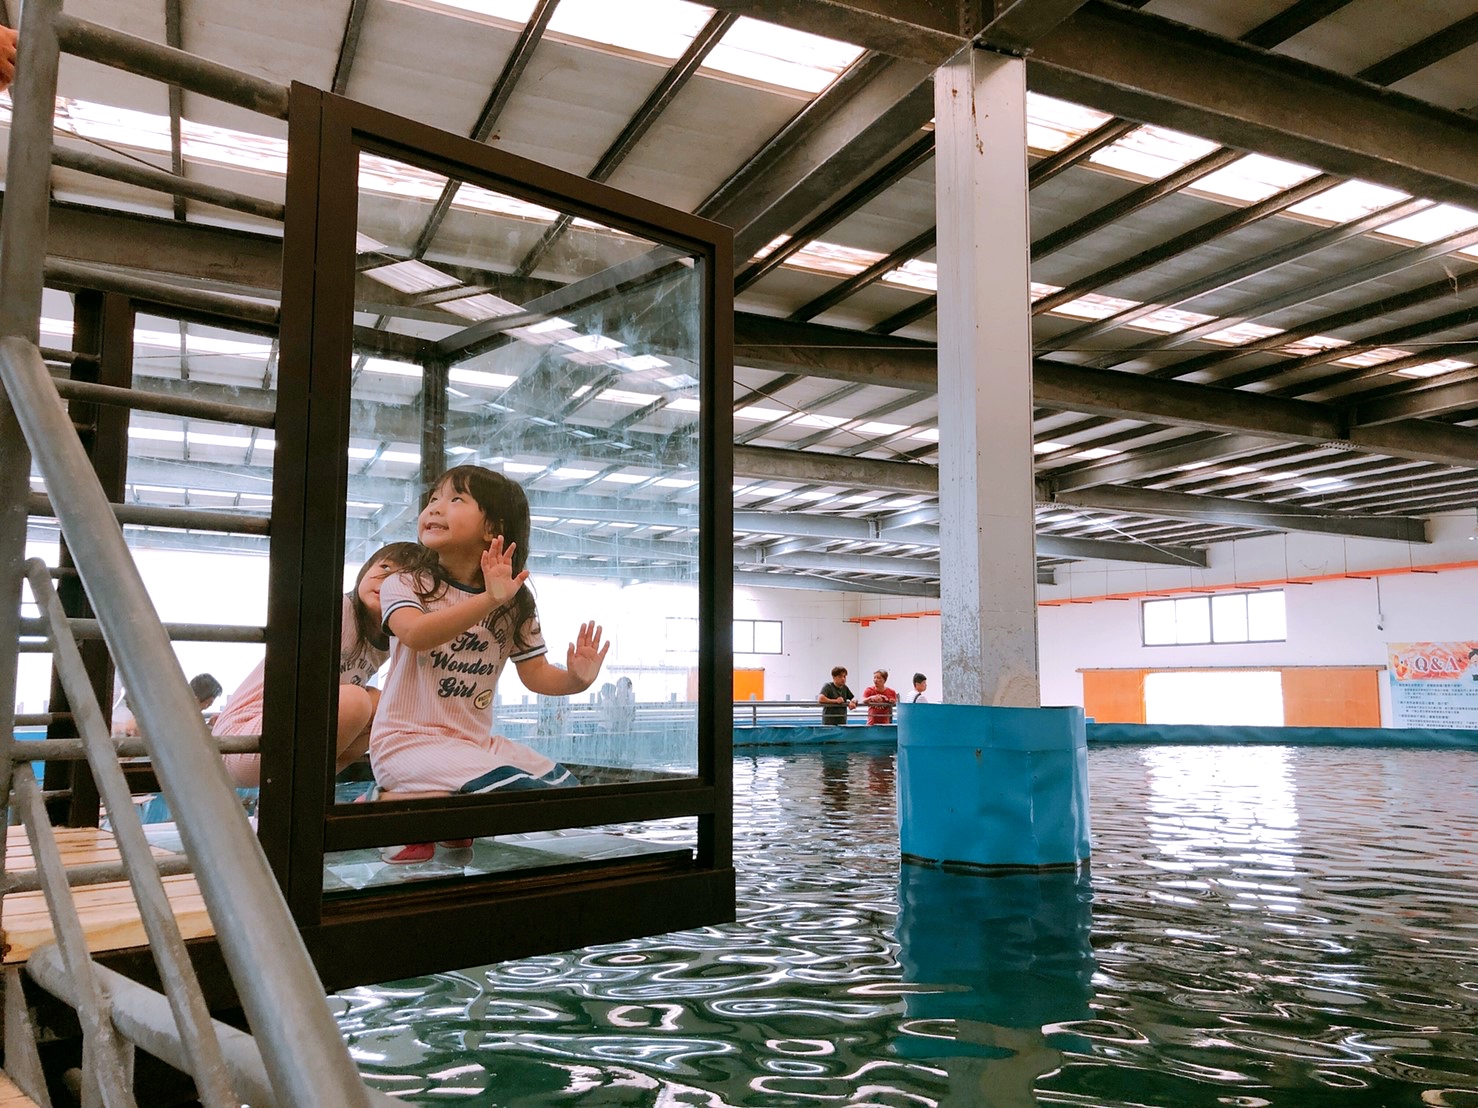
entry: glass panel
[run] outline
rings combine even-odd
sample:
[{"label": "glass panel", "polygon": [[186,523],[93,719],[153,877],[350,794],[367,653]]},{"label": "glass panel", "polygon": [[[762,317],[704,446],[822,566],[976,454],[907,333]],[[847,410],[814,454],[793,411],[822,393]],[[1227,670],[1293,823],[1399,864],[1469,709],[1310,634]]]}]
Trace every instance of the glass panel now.
[{"label": "glass panel", "polygon": [[[690,678],[698,644],[698,389],[703,287],[702,260],[623,230],[559,212],[483,186],[457,183],[443,218],[433,213],[448,179],[380,154],[360,152],[355,321],[366,350],[355,361],[346,580],[386,542],[409,542],[424,574],[391,573],[377,602],[407,639],[392,638],[369,743],[373,773],[388,793],[497,792],[502,785],[615,784],[697,773],[697,706]],[[414,646],[416,618],[479,600],[526,567],[528,607],[494,601],[435,642]],[[341,773],[338,801],[353,801],[368,788],[368,762]],[[504,568],[480,558],[491,535],[515,544]],[[528,527],[517,521],[526,500]],[[439,481],[454,466],[455,482]]]},{"label": "glass panel", "polygon": [[1248,638],[1247,613],[1247,594],[1242,594],[1215,595],[1211,599],[1213,637],[1216,642],[1245,642]]},{"label": "glass panel", "polygon": [[1285,593],[1281,590],[1249,594],[1247,595],[1249,639],[1253,641],[1283,641],[1287,638],[1285,603]]},{"label": "glass panel", "polygon": [[1142,603],[1144,641],[1145,645],[1174,645],[1176,640],[1175,600],[1147,600]]},{"label": "glass panel", "polygon": [[1211,639],[1210,630],[1210,620],[1208,598],[1204,597],[1175,599],[1176,633],[1176,642],[1183,644],[1209,643]]}]

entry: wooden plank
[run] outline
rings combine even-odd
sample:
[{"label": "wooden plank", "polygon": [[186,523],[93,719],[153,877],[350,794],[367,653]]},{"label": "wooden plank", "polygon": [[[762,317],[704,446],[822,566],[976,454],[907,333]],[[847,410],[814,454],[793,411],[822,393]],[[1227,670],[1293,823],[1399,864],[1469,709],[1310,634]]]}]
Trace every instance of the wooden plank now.
[{"label": "wooden plank", "polygon": [[[120,856],[112,833],[98,828],[84,827],[80,828],[53,828],[61,853],[64,865],[69,868],[82,865],[120,862]],[[13,873],[34,871],[35,865],[24,827],[18,825],[7,828],[6,871]],[[156,846],[153,851],[156,856],[167,857],[172,852]]]},{"label": "wooden plank", "polygon": [[0,1108],[37,1108],[36,1102],[25,1095],[4,1072],[0,1070]]},{"label": "wooden plank", "polygon": [[[147,940],[130,887],[125,881],[79,888],[73,891],[89,948],[93,953],[146,946]],[[7,964],[23,962],[39,947],[52,941],[53,936],[50,918],[42,892],[37,891],[9,895],[4,902],[3,925],[7,948],[4,959]],[[163,877],[163,883],[183,936],[188,939],[212,936],[214,931],[193,874]]]},{"label": "wooden plank", "polygon": [[[148,945],[131,888],[125,881],[74,888],[74,896],[90,950],[94,953]],[[53,940],[52,924],[43,894],[40,890],[7,895],[0,907],[0,923],[6,944],[4,963],[13,964],[25,961],[35,949]],[[53,828],[66,867],[120,862],[120,856],[111,832],[95,828]],[[193,875],[184,874],[162,878],[182,934],[187,940],[215,934]],[[6,869],[13,873],[34,871],[34,862],[23,826],[8,827]],[[170,857],[171,851],[155,846],[155,856]],[[0,1095],[0,1108],[8,1104]]]}]

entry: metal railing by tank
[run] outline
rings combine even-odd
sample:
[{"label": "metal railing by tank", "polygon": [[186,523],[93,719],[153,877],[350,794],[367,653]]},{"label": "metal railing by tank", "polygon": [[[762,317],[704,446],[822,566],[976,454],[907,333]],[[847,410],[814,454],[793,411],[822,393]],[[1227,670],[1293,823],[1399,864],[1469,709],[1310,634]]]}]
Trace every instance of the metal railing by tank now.
[{"label": "metal railing by tank", "polygon": [[[119,513],[107,500],[38,346],[58,61],[60,49],[281,117],[287,108],[285,90],[218,65],[62,15],[60,0],[28,0],[24,6],[0,241],[0,653],[0,790],[24,821],[36,865],[35,883],[45,891],[57,941],[29,962],[31,979],[76,1007],[84,1036],[83,1104],[133,1106],[132,1043],[174,1062],[193,1076],[201,1102],[214,1108],[243,1103],[366,1105],[389,1100],[364,1087],[330,1014],[318,976],[231,784],[124,541]],[[99,876],[67,874],[35,779],[14,735],[17,649],[22,632],[44,630],[80,737],[66,755],[85,754],[100,789],[164,987],[164,995],[109,977],[92,961],[70,891],[71,881]],[[255,1034],[251,1044],[210,1019],[105,721],[76,643],[75,631],[101,632],[127,686],[149,756],[174,815],[240,1000]],[[21,623],[20,604],[32,458],[55,500],[46,506],[55,515],[96,616],[95,626],[72,625],[52,586],[50,569],[36,561],[25,568],[45,626]],[[28,1094],[46,1104],[44,1080],[16,970],[5,971],[6,1065]],[[134,398],[94,393],[89,400],[121,403]]]}]

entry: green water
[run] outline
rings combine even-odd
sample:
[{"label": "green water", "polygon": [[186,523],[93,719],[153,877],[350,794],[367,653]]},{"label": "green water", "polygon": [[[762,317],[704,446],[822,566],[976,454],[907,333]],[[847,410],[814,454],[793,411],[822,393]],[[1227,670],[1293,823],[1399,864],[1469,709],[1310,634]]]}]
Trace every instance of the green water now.
[{"label": "green water", "polygon": [[1090,752],[1094,854],[1091,875],[984,879],[898,866],[891,753],[789,753],[735,759],[738,923],[352,991],[339,996],[340,1022],[370,1083],[411,1103],[674,1106],[851,1105],[1478,1106],[1478,755],[1469,752],[1264,748],[1112,747]]}]

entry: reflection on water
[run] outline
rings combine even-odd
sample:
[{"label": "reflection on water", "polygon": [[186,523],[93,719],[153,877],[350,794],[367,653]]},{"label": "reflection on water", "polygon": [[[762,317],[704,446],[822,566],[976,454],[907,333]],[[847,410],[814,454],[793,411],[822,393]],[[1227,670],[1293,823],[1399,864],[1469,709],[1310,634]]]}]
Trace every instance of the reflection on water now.
[{"label": "reflection on water", "polygon": [[411,1103],[649,1105],[1268,1105],[1478,1105],[1478,754],[1443,751],[1270,750],[1116,747],[1091,751],[1093,874],[980,878],[897,864],[891,753],[797,753],[735,760],[738,923],[353,991],[340,995],[341,1023],[369,1080]]}]

